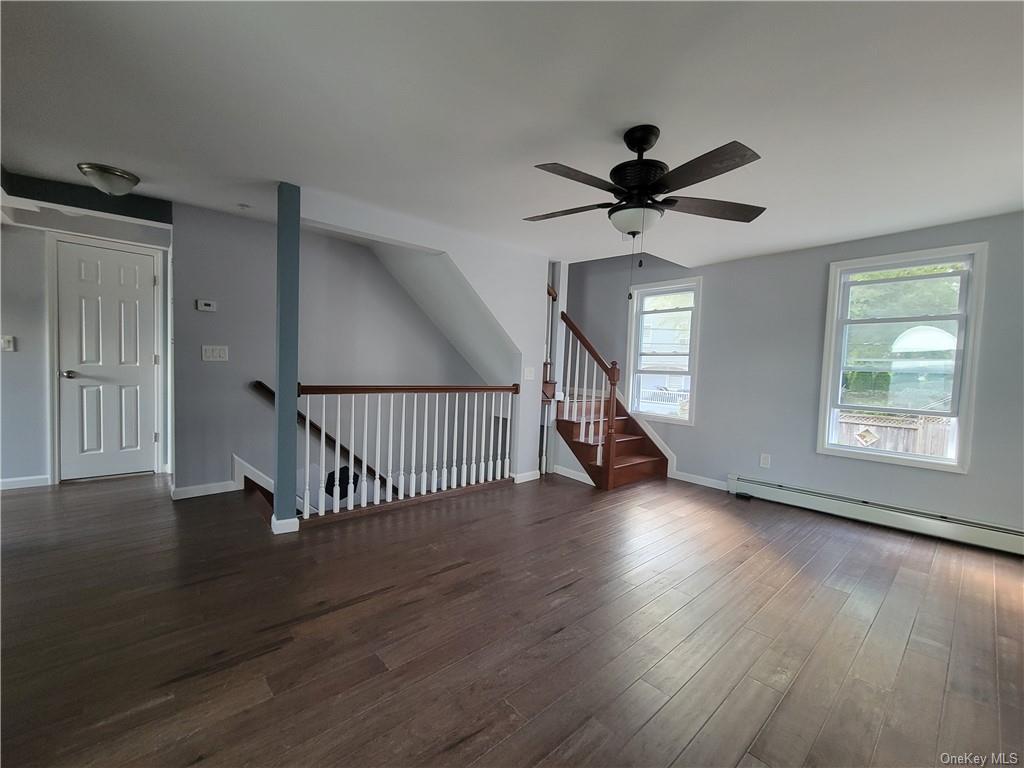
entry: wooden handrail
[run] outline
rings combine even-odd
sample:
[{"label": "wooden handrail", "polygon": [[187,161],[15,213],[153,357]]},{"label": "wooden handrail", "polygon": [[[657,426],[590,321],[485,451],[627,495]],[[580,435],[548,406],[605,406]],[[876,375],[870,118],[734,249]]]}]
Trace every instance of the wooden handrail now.
[{"label": "wooden handrail", "polygon": [[298,389],[298,395],[346,395],[369,394],[435,393],[439,394],[452,393],[490,393],[509,392],[513,394],[519,394],[520,389],[519,384],[500,386],[427,385],[397,386],[331,385],[305,385],[300,383]]},{"label": "wooden handrail", "polygon": [[[351,449],[341,443],[333,436],[324,430],[314,419],[310,419],[310,428],[311,432],[318,435],[322,434],[327,444],[331,449],[340,451],[350,465],[362,462]],[[272,403],[276,400],[275,390],[261,380],[255,380],[249,383],[252,390]],[[376,478],[378,482],[386,483],[386,478],[377,472],[375,468],[367,463],[366,468],[368,474]],[[306,416],[302,411],[297,409],[297,425],[305,428]]]},{"label": "wooden handrail", "polygon": [[547,286],[547,294],[549,298],[553,301],[557,301],[558,296],[557,292],[554,287],[549,284]]},{"label": "wooden handrail", "polygon": [[602,369],[610,379],[614,376],[614,380],[617,384],[619,371],[617,362],[613,360],[610,364],[604,359],[593,344],[571,318],[562,310],[561,315],[562,320],[573,335],[579,340],[581,344]]}]

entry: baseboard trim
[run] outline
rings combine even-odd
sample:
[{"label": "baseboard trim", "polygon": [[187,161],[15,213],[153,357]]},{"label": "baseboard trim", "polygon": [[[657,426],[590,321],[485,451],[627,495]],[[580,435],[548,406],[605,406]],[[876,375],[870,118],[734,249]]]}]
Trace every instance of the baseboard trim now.
[{"label": "baseboard trim", "polygon": [[48,475],[38,475],[34,476],[25,476],[0,479],[0,490],[10,490],[51,485],[50,480]]},{"label": "baseboard trim", "polygon": [[539,469],[525,472],[514,474],[512,476],[516,484],[540,479],[540,474]]},{"label": "baseboard trim", "polygon": [[232,476],[236,489],[241,490],[244,486],[245,479],[248,478],[258,485],[273,493],[274,489],[274,480],[266,474],[234,454],[232,454]]},{"label": "baseboard trim", "polygon": [[668,475],[669,478],[725,491],[729,490],[728,482],[702,476],[695,475],[674,470],[669,470]]},{"label": "baseboard trim", "polygon": [[820,491],[780,485],[729,474],[729,493],[744,493],[757,498],[778,502],[857,520],[1020,555],[1024,554],[1024,534],[998,527],[951,518],[926,511],[895,507],[878,503],[857,501]]},{"label": "baseboard trim", "polygon": [[298,518],[286,520],[280,520],[271,515],[270,521],[272,534],[283,534],[298,532],[300,527]]},{"label": "baseboard trim", "polygon": [[570,469],[560,465],[555,464],[552,468],[553,473],[572,479],[592,487],[596,487],[594,483],[586,473]]},{"label": "baseboard trim", "polygon": [[239,490],[234,481],[224,481],[197,485],[178,487],[174,486],[171,490],[171,498],[176,501],[203,496],[235,491]]},{"label": "baseboard trim", "polygon": [[176,501],[203,496],[243,490],[246,477],[273,493],[274,482],[270,477],[236,455],[232,453],[232,480],[189,486],[177,487],[172,485],[171,498]]}]

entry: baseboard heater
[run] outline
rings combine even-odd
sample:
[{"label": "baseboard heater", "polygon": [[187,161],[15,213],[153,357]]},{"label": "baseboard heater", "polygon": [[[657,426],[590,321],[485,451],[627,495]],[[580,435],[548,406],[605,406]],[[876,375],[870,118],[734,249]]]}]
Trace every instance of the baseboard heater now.
[{"label": "baseboard heater", "polygon": [[741,496],[749,496],[876,524],[999,550],[1019,555],[1024,554],[1024,533],[1007,528],[906,508],[866,501],[819,491],[770,483],[735,475],[728,475],[728,492]]}]

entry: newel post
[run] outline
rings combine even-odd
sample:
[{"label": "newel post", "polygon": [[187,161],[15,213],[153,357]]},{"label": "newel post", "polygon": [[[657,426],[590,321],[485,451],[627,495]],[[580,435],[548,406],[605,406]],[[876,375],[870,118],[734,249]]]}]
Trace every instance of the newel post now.
[{"label": "newel post", "polygon": [[612,469],[615,461],[615,418],[617,414],[617,387],[620,372],[616,361],[612,361],[608,372],[609,390],[608,411],[608,429],[606,434],[604,450],[604,463],[602,468],[605,490],[610,489],[613,475]]}]

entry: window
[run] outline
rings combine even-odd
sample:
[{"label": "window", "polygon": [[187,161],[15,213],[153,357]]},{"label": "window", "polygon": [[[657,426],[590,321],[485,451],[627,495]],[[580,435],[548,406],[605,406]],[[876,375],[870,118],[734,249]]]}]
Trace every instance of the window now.
[{"label": "window", "polygon": [[688,424],[692,422],[700,292],[700,277],[683,282],[678,281],[633,287],[630,329],[628,387],[630,410],[646,417]]},{"label": "window", "polygon": [[985,250],[984,244],[835,263],[831,268],[819,430],[819,452],[946,470],[966,471],[966,448],[969,444],[971,390],[976,331],[980,317],[980,298]]}]

